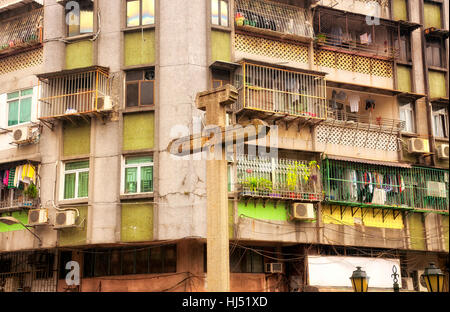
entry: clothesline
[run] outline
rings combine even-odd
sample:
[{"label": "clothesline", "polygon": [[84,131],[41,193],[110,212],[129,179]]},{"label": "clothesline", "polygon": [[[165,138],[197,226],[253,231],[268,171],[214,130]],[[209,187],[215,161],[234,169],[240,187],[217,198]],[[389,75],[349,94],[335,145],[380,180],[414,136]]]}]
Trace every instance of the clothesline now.
[{"label": "clothesline", "polygon": [[31,164],[24,164],[26,165],[21,165],[5,170],[0,170],[0,188],[9,188],[7,189],[19,188],[20,182],[27,184],[32,184],[30,183],[36,184],[36,167]]}]

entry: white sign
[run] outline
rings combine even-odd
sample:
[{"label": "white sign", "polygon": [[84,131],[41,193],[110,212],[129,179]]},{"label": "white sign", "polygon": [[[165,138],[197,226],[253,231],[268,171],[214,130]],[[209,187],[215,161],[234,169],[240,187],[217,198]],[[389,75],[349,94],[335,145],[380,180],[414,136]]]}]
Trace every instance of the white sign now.
[{"label": "white sign", "polygon": [[369,288],[393,288],[392,270],[394,265],[397,267],[398,281],[399,286],[401,289],[400,259],[373,258],[367,257],[351,257],[329,256],[308,256],[309,282],[310,286],[325,286],[348,287],[352,287],[350,279],[353,271],[355,271],[357,266],[360,266],[362,270],[366,272],[369,278],[368,283]]}]

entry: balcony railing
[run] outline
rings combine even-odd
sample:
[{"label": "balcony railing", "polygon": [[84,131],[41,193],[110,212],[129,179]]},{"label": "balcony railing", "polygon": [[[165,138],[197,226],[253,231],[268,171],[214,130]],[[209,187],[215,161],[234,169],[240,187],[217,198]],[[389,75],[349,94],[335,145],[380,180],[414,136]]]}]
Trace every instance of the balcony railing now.
[{"label": "balcony railing", "polygon": [[[324,76],[306,73],[297,72],[281,69],[247,63],[243,63],[242,67],[236,72],[235,83],[239,91],[239,99],[235,106],[237,112],[246,109],[264,112],[297,116],[312,118],[325,119],[327,115],[326,82]],[[245,75],[245,81],[242,80]]]},{"label": "balcony railing", "polygon": [[35,199],[17,199],[10,201],[11,200],[0,201],[0,212],[13,211],[25,209],[32,209],[37,208],[39,204],[39,200]]},{"label": "balcony railing", "polygon": [[92,113],[111,109],[107,102],[110,102],[110,82],[109,75],[106,69],[96,67],[85,71],[58,75],[53,74],[40,76],[41,91],[40,102],[40,113],[41,119],[54,118],[62,116]]},{"label": "balcony railing", "polygon": [[405,130],[405,121],[377,116],[373,116],[369,114],[350,113],[343,110],[329,109],[328,112],[328,118],[327,123],[334,123],[337,125],[344,125],[348,127],[356,127],[367,130],[394,132],[396,133]]},{"label": "balcony railing", "polygon": [[245,155],[237,157],[237,176],[240,193],[243,196],[288,199],[303,201],[319,201],[321,196],[320,173],[319,167],[315,161],[294,160],[269,158],[257,158]]},{"label": "balcony railing", "polygon": [[237,28],[271,35],[278,35],[284,37],[292,37],[292,39],[303,38],[313,38],[314,32],[311,23],[311,17],[308,10],[298,7],[270,1],[260,0],[236,0],[235,3],[236,6],[235,11],[236,12],[235,21]]},{"label": "balcony railing", "polygon": [[448,171],[422,167],[408,168],[390,167],[378,165],[337,161],[325,159],[322,170],[324,185],[325,200],[337,204],[379,208],[397,208],[433,211],[448,212],[449,197],[448,182]]},{"label": "balcony railing", "polygon": [[43,31],[42,27],[43,13],[43,8],[40,8],[4,21],[0,21],[0,57],[7,55],[15,51],[28,48],[38,44],[42,43],[42,39]]}]

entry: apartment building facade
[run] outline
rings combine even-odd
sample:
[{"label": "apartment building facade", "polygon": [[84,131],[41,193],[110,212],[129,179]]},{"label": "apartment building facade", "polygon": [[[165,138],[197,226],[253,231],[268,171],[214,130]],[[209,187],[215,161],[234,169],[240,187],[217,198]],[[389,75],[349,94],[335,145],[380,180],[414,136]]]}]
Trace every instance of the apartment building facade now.
[{"label": "apartment building facade", "polygon": [[[356,265],[362,263],[382,277],[369,282],[369,289],[388,290],[394,264],[401,274],[403,291],[424,291],[419,277],[429,262],[435,262],[448,277],[448,1],[404,0],[387,1],[227,0],[136,0],[24,1],[0,0],[0,291],[206,291],[206,183],[206,161],[197,158],[177,159],[166,150],[172,139],[202,131],[205,114],[195,107],[196,93],[232,83],[240,95],[227,114],[230,124],[245,124],[256,117],[276,127],[277,157],[256,157],[250,153],[252,141],[241,154],[235,154],[228,164],[228,182],[231,291],[314,291],[351,290],[348,278]],[[80,285],[68,285],[65,278],[75,264],[79,266]],[[346,275],[334,281],[325,277],[330,270],[341,270]]]}]

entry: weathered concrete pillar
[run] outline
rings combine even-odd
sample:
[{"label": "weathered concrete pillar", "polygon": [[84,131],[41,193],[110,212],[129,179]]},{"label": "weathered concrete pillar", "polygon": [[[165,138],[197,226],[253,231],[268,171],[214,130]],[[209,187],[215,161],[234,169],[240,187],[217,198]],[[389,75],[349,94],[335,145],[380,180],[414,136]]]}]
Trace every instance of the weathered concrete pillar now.
[{"label": "weathered concrete pillar", "polygon": [[[207,196],[207,290],[214,292],[230,292],[229,248],[228,213],[227,166],[224,147],[221,151],[221,158],[216,160],[214,156],[207,160],[207,178],[206,182]],[[211,91],[200,92],[197,96],[196,103],[198,108],[206,111],[206,124],[218,126],[223,129],[226,125],[226,106],[234,102],[237,97],[237,91],[230,85],[225,86]],[[217,155],[213,149],[209,151]]]}]

